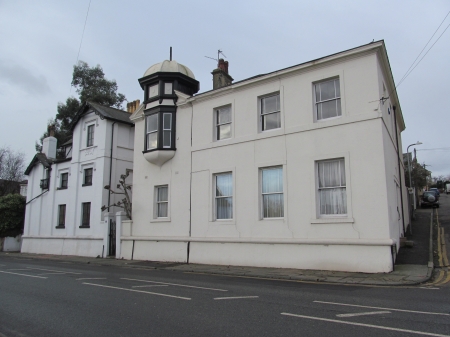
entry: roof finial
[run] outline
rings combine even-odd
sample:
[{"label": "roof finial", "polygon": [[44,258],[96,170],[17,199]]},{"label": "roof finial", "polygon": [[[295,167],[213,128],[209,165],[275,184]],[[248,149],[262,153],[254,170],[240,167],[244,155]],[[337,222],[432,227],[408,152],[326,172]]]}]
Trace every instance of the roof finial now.
[{"label": "roof finial", "polygon": [[170,61],[172,61],[172,47],[170,47]]}]

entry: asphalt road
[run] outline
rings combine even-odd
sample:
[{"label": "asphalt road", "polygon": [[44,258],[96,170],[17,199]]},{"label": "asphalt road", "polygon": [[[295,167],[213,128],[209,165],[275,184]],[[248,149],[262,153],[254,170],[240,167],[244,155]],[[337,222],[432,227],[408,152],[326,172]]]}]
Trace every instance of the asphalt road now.
[{"label": "asphalt road", "polygon": [[5,255],[0,257],[0,337],[27,336],[184,336],[363,336],[450,336],[450,286],[436,288],[430,287],[390,288],[334,285],[193,274],[162,270],[146,270],[109,266],[99,266],[43,260],[29,260]]}]

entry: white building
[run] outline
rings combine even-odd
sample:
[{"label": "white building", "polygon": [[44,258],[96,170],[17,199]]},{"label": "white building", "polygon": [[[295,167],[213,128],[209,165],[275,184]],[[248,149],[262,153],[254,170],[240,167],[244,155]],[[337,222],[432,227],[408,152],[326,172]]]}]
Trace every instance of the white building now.
[{"label": "white building", "polygon": [[[133,168],[134,125],[129,119],[131,113],[93,103],[87,102],[81,108],[72,124],[73,134],[72,142],[65,143],[59,150],[64,152],[63,159],[56,159],[57,155],[56,138],[51,136],[44,139],[42,153],[36,154],[25,172],[28,178],[27,202],[23,240],[21,252],[87,256],[106,256],[114,253],[114,239],[109,243],[109,223],[104,221],[105,213],[100,210],[103,205],[110,206],[123,197],[119,195],[111,194],[104,188],[107,184],[114,190],[118,182],[120,175]],[[112,207],[109,212],[121,211],[116,207]]]},{"label": "white building", "polygon": [[399,242],[409,224],[401,154],[401,133],[405,127],[384,43],[379,41],[308,62],[234,83],[228,72],[228,63],[221,60],[213,73],[214,90],[193,96],[200,88],[191,70],[175,61],[165,61],[150,67],[139,81],[144,91],[144,102],[130,118],[135,122],[133,212],[133,221],[123,222],[120,256],[129,259],[187,262],[209,264],[370,272],[388,272],[392,270]]}]

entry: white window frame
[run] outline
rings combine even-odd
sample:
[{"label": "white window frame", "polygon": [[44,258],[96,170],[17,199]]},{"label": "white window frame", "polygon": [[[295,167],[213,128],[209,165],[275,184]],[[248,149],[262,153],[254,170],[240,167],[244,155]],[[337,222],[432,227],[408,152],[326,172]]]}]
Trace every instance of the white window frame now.
[{"label": "white window frame", "polygon": [[[258,111],[259,127],[259,131],[262,132],[269,132],[274,130],[278,130],[282,129],[283,123],[282,114],[281,112],[282,108],[281,95],[280,91],[276,92],[275,92],[261,96],[258,97]],[[263,113],[263,100],[274,96],[278,96],[279,108],[279,110]],[[271,115],[274,114],[279,114],[280,126],[276,128],[267,129],[263,130],[264,121],[263,123],[264,117],[265,116]]]},{"label": "white window frame", "polygon": [[[61,172],[60,175],[60,184],[59,189],[67,189],[68,187],[69,172]],[[63,186],[63,175],[67,175],[67,182],[66,186]]]},{"label": "white window frame", "polygon": [[[347,183],[343,184],[342,180],[337,186],[320,187],[319,180],[320,182],[320,166],[322,163],[333,162],[339,162],[339,171],[341,171],[343,166],[345,179],[346,179],[345,162],[345,158],[336,158],[324,160],[317,161],[316,164],[317,176],[316,174],[317,179],[317,183],[318,203],[317,208],[318,206],[318,213],[319,217],[347,217],[348,212],[347,207]],[[333,214],[327,213],[321,213],[321,208],[320,195],[322,190],[335,190],[338,189],[345,189],[345,198],[346,202],[345,206],[346,212],[344,213]]]},{"label": "white window frame", "polygon": [[[86,147],[92,147],[94,146],[95,134],[95,124],[89,124],[91,125],[87,125],[86,145]],[[91,129],[92,131],[92,136],[91,143],[89,137],[90,133],[89,130]]]},{"label": "white window frame", "polygon": [[[286,215],[286,202],[285,198],[286,188],[285,184],[286,178],[286,174],[285,165],[273,165],[275,166],[260,167],[258,171],[259,171],[259,219],[264,220],[280,219],[284,219]],[[263,193],[263,171],[268,170],[273,169],[282,169],[282,192],[277,192]],[[283,204],[281,209],[283,213],[283,215],[279,217],[264,217],[264,195],[273,195],[275,194],[282,194],[283,198],[282,197]]]},{"label": "white window frame", "polygon": [[[165,220],[170,219],[170,193],[169,186],[170,185],[167,184],[163,185],[158,185],[154,187],[154,219],[161,220]],[[158,194],[160,188],[167,188],[167,200],[162,201],[158,199],[159,195],[159,192]],[[159,205],[163,203],[167,203],[167,212],[166,216],[159,216]]]},{"label": "white window frame", "polygon": [[[214,108],[214,117],[213,115],[214,121],[214,141],[220,141],[230,139],[233,137],[233,108],[232,104],[228,104],[217,108]],[[225,109],[229,109],[231,117],[230,122],[224,123],[219,123],[219,119],[218,119],[220,111],[225,110]],[[228,125],[229,124],[230,126],[230,136],[226,138],[219,139],[220,134],[219,130],[220,126],[224,125]]]},{"label": "white window frame", "polygon": [[[147,151],[154,150],[158,148],[158,140],[159,136],[158,132],[159,128],[159,113],[154,113],[145,116],[145,141],[145,150]],[[155,115],[157,120],[156,123],[156,129],[149,132],[148,129],[148,118]],[[149,148],[148,134],[156,133],[156,147]]]},{"label": "white window frame", "polygon": [[[171,148],[172,144],[171,145],[172,139],[172,127],[173,119],[172,121],[173,115],[172,113],[163,113],[162,134],[163,132],[162,136],[163,148]],[[167,131],[169,134],[169,144],[168,146],[164,144],[164,135]],[[169,115],[170,117],[170,123],[169,128],[166,128],[165,123],[165,115]]]},{"label": "white window frame", "polygon": [[[328,78],[319,80],[314,82],[312,88],[313,86],[313,91],[314,113],[314,121],[318,122],[322,121],[335,119],[337,118],[341,118],[343,115],[343,106],[342,102],[343,92],[341,82],[342,84],[342,77],[340,76],[335,76]],[[325,100],[321,100],[317,101],[316,92],[316,86],[319,85],[319,86],[323,83],[334,81],[335,81],[338,80],[339,82],[339,96],[335,96],[334,98]],[[322,103],[333,101],[336,101],[339,100],[341,114],[331,117],[323,118],[319,118],[318,113],[318,105]],[[336,83],[335,86],[335,93],[336,91]]]},{"label": "white window frame", "polygon": [[[310,222],[312,224],[329,224],[350,223],[354,223],[352,207],[352,187],[350,169],[351,171],[350,162],[350,152],[338,152],[328,155],[323,155],[311,157],[311,174],[314,178],[311,182],[311,195],[315,195],[315,202],[311,202],[311,210],[312,218]],[[347,210],[347,214],[343,215],[338,214],[336,215],[320,215],[320,203],[318,189],[319,184],[318,175],[318,162],[332,160],[341,159],[343,158],[344,160],[346,183]]]},{"label": "white window frame", "polygon": [[[214,173],[213,176],[213,187],[214,185],[213,192],[214,199],[213,204],[213,217],[214,221],[232,221],[234,218],[234,175],[232,171],[224,171],[226,172]],[[223,175],[229,175],[231,176],[231,180],[232,188],[231,195],[223,196],[217,196],[217,177]],[[226,198],[231,198],[231,217],[229,218],[218,218],[217,215],[217,203],[218,199],[223,199]]]}]

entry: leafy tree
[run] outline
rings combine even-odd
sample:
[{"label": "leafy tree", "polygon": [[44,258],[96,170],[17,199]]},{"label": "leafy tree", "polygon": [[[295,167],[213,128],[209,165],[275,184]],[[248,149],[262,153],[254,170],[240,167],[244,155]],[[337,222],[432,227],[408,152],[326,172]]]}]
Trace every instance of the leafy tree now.
[{"label": "leafy tree", "polygon": [[[417,189],[421,189],[427,185],[427,177],[429,176],[430,172],[431,171],[426,170],[424,166],[419,163],[418,163],[416,158],[414,158],[411,163],[411,175],[412,185]],[[409,173],[406,167],[405,177],[406,179],[406,185],[409,187],[409,174]]]},{"label": "leafy tree", "polygon": [[[118,86],[115,80],[110,80],[106,79],[103,70],[99,64],[94,67],[90,67],[86,62],[80,61],[74,66],[71,86],[74,86],[79,98],[71,97],[67,98],[65,103],[59,102],[57,106],[57,113],[55,119],[50,121],[48,125],[52,124],[55,125],[55,137],[58,141],[58,146],[71,139],[72,135],[70,128],[72,121],[84,102],[89,101],[103,105],[116,108],[121,109],[122,105],[126,98],[123,94],[117,92]],[[34,146],[39,153],[42,149],[42,140],[49,135],[47,131]]]},{"label": "leafy tree", "polygon": [[10,236],[14,237],[18,235],[23,233],[25,212],[25,198],[19,194],[8,194],[8,195],[0,197],[0,237],[5,237]]},{"label": "leafy tree", "polygon": [[23,178],[23,176],[25,165],[25,155],[20,152],[16,152],[12,150],[8,147],[0,147],[0,179],[2,180],[0,184],[0,196],[16,192],[18,184]]}]

